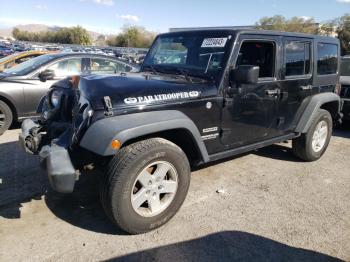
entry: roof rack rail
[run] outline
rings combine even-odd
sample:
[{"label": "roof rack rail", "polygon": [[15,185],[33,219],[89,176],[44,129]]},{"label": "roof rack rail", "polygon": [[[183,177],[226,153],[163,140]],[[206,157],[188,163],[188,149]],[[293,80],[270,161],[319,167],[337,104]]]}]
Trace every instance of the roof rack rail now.
[{"label": "roof rack rail", "polygon": [[175,32],[186,31],[203,30],[216,30],[220,29],[225,30],[237,30],[248,29],[246,30],[252,29],[256,29],[256,26],[221,26],[219,27],[197,27],[179,28],[169,28],[169,32]]}]

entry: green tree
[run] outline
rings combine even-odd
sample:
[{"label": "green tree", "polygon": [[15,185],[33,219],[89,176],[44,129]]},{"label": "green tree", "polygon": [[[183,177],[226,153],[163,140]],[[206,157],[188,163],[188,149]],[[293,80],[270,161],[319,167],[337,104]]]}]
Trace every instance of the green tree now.
[{"label": "green tree", "polygon": [[156,35],[154,32],[147,31],[144,27],[132,26],[124,26],[121,33],[116,36],[111,37],[107,40],[107,44],[111,46],[125,47],[129,47],[148,48],[152,43]]},{"label": "green tree", "polygon": [[34,32],[22,31],[15,27],[12,32],[13,35],[16,39],[26,41],[44,42],[48,42],[68,44],[91,45],[91,38],[89,34],[86,29],[85,29],[80,26],[68,28],[62,28],[55,32],[46,31],[35,33]]},{"label": "green tree", "polygon": [[298,32],[316,34],[318,33],[318,25],[314,20],[313,18],[295,17],[293,17],[289,19],[287,19],[283,16],[279,15],[274,15],[276,16],[268,17],[264,17],[259,20],[256,24],[257,29],[273,30],[280,31],[294,32]]},{"label": "green tree", "polygon": [[341,47],[341,51],[342,55],[350,54],[350,16],[349,14],[345,14],[345,15],[339,18],[337,28],[338,28],[337,31],[338,37],[340,41]]},{"label": "green tree", "polygon": [[20,31],[19,29],[15,27],[12,31],[12,36],[17,39],[18,35],[19,35]]}]

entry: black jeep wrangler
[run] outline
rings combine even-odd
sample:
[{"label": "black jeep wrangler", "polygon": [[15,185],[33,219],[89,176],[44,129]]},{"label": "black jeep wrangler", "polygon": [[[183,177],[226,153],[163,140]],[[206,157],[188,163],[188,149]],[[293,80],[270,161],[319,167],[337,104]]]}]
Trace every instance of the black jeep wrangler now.
[{"label": "black jeep wrangler", "polygon": [[339,80],[339,44],[337,39],[312,35],[228,28],[202,28],[198,29],[177,30],[158,36],[149,51],[139,73],[128,73],[106,76],[93,75],[73,78],[54,84],[39,106],[41,116],[38,121],[29,120],[23,121],[20,143],[27,152],[39,155],[42,164],[47,170],[51,185],[57,191],[67,193],[72,192],[76,181],[85,168],[94,168],[104,173],[101,184],[101,198],[105,211],[112,221],[125,231],[136,234],[149,231],[163,225],[178,211],[186,196],[190,182],[191,167],[228,157],[283,141],[292,140],[294,154],[305,161],[313,161],[320,158],[329,144],[333,123],[340,120],[340,98],[333,91]]}]

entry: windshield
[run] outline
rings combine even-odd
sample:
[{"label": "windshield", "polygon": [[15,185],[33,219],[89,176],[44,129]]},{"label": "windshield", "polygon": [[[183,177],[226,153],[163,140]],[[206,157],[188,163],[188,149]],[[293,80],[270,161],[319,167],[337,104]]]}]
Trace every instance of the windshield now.
[{"label": "windshield", "polygon": [[7,56],[4,57],[0,59],[0,63],[2,63],[12,59],[18,56],[20,54],[18,53],[14,53],[14,54]]},{"label": "windshield", "polygon": [[54,58],[54,56],[50,55],[42,55],[37,57],[26,61],[18,65],[8,69],[4,70],[4,72],[8,74],[21,76],[26,75],[31,72],[38,68],[42,65],[46,63]]},{"label": "windshield", "polygon": [[346,59],[342,59],[341,61],[340,74],[342,76],[350,76],[350,58]]},{"label": "windshield", "polygon": [[183,74],[186,76],[195,76],[209,78],[216,80],[221,74],[226,64],[232,36],[228,33],[214,32],[186,32],[181,34],[165,35],[158,37],[143,64],[143,70],[150,70],[162,73],[168,73]]}]

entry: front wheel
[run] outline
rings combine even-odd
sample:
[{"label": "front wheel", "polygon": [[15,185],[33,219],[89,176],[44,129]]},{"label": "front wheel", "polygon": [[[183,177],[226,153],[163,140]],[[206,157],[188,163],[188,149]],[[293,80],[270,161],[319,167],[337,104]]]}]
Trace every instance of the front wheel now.
[{"label": "front wheel", "polygon": [[0,102],[0,135],[2,135],[11,125],[13,120],[13,116],[12,112],[10,108],[5,102],[1,101]]},{"label": "front wheel", "polygon": [[308,132],[293,140],[292,145],[293,153],[298,157],[306,161],[314,161],[319,159],[323,155],[327,148],[329,144],[332,133],[332,118],[329,112],[325,110],[320,109],[317,113],[310,126]]},{"label": "front wheel", "polygon": [[152,230],[161,226],[171,219],[181,206],[187,194],[190,182],[190,167],[186,156],[182,150],[176,145],[164,139],[158,138],[153,138],[132,144],[120,150],[116,156],[110,162],[106,177],[101,189],[101,197],[102,203],[107,214],[112,221],[123,230],[132,234],[137,234],[146,232]]}]

